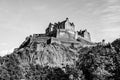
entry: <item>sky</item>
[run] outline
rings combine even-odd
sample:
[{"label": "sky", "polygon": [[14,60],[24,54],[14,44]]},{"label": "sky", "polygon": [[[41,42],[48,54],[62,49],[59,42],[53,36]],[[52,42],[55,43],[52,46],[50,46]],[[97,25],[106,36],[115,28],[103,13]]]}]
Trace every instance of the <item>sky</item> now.
[{"label": "sky", "polygon": [[99,42],[103,40],[101,39],[105,39],[107,43],[108,42],[111,42],[117,38],[119,38],[120,36],[120,0],[0,0],[0,45],[0,55],[2,56],[9,52],[10,52],[15,48],[19,47],[20,44],[24,41],[26,37],[35,33],[44,33],[45,29],[47,28],[49,23],[52,22],[52,23],[65,20],[67,16],[69,18],[71,22],[74,22],[76,29],[76,30],[85,29],[87,29],[89,33],[90,31],[91,37],[93,42]]}]

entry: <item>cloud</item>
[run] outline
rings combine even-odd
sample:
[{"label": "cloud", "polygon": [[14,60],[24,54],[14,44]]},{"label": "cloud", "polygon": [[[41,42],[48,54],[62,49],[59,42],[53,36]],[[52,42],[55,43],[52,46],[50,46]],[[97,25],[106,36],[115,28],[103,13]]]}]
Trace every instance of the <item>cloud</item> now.
[{"label": "cloud", "polygon": [[9,44],[5,43],[0,43],[0,46],[7,46]]},{"label": "cloud", "polygon": [[110,3],[114,3],[119,1],[118,0],[106,0]]},{"label": "cloud", "polygon": [[120,28],[106,28],[108,29],[104,29],[101,31],[106,32],[116,32],[120,31]]},{"label": "cloud", "polygon": [[[110,24],[115,24],[116,22],[120,22],[120,5],[118,3],[120,2],[117,0],[108,0],[106,8],[102,11],[101,16],[102,14],[102,20],[104,24],[109,24],[112,25]],[[109,26],[110,25],[108,25],[108,26]]]},{"label": "cloud", "polygon": [[13,49],[9,49],[11,50],[4,50],[0,51],[0,56],[4,56],[8,54],[11,54],[13,51]]},{"label": "cloud", "polygon": [[33,6],[32,9],[35,10],[43,10],[47,9],[47,5],[35,5],[37,6]]},{"label": "cloud", "polygon": [[102,30],[101,31],[102,37],[107,41],[111,42],[120,37],[120,28],[119,27],[117,28],[106,28]]}]

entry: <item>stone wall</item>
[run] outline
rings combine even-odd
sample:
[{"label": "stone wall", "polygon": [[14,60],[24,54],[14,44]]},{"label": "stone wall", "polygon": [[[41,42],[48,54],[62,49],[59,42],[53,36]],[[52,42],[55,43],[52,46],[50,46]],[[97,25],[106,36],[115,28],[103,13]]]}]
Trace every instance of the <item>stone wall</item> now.
[{"label": "stone wall", "polygon": [[91,41],[90,33],[88,32],[84,32],[84,38],[89,41]]},{"label": "stone wall", "polygon": [[91,37],[89,32],[85,29],[86,30],[81,30],[76,32],[76,40],[78,36],[80,36],[86,40],[89,41],[91,41]]},{"label": "stone wall", "polygon": [[50,34],[53,30],[54,28],[54,24],[50,23],[47,29],[46,30],[46,34]]},{"label": "stone wall", "polygon": [[65,38],[70,39],[75,39],[75,34],[74,33],[70,33],[69,31],[62,29],[58,30],[57,29],[57,34],[56,38],[62,38],[65,39],[63,38],[67,39]]}]

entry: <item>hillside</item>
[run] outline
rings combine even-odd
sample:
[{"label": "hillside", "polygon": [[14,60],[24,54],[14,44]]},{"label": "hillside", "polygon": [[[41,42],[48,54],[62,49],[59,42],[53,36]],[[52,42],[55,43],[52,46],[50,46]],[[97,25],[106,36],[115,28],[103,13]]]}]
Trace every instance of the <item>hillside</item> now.
[{"label": "hillside", "polygon": [[[45,72],[48,71],[49,73],[49,69],[51,71],[55,69],[62,71],[65,74],[61,69],[66,67],[68,65],[72,67],[75,65],[75,61],[78,59],[78,55],[76,49],[75,49],[71,47],[66,47],[66,46],[55,43],[50,44],[48,45],[45,43],[40,43],[40,47],[38,52],[35,47],[36,43],[32,42],[33,43],[26,43],[30,41],[26,41],[22,43],[22,45],[18,48],[16,48],[12,54],[8,55],[5,56],[0,58],[0,80],[19,80],[23,79],[28,80],[39,80],[37,79],[32,79],[36,77],[34,76],[35,74],[37,78],[38,77],[44,79],[42,77],[46,75],[46,77],[48,73]],[[37,67],[39,70],[39,71],[35,68]],[[31,71],[32,70],[34,71]],[[41,75],[43,76],[40,76]]]},{"label": "hillside", "polygon": [[[40,46],[39,50],[36,50],[35,46],[34,48],[35,43],[33,44],[29,43],[21,47],[15,49],[14,52],[9,55],[3,56],[5,57],[0,57],[0,80],[120,80],[120,72],[119,74],[120,68],[120,39],[118,39],[113,42],[105,45],[99,45],[91,47],[80,47],[76,48],[73,46],[71,46],[67,47],[61,44],[54,43],[50,44],[40,43]],[[31,46],[32,44],[32,48]]]}]

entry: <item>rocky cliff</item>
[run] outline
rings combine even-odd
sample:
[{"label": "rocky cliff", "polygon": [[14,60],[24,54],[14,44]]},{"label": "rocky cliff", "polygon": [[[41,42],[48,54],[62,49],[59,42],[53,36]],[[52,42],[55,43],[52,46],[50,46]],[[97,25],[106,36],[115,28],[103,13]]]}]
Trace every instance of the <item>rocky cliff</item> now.
[{"label": "rocky cliff", "polygon": [[20,45],[20,47],[15,49],[14,52],[9,55],[8,55],[1,57],[0,58],[0,80],[119,80],[120,78],[120,72],[119,74],[120,68],[120,39],[115,40],[113,43],[111,43],[104,45],[98,45],[90,47],[79,47],[75,48],[73,45],[69,46],[70,47],[64,45],[55,43],[49,44],[47,44],[43,42],[40,42],[38,45],[38,42],[30,41],[31,37],[27,37],[25,41]]},{"label": "rocky cliff", "polygon": [[58,43],[53,43],[48,45],[44,43],[40,43],[39,45],[39,49],[38,51],[35,49],[28,47],[21,48],[14,52],[17,54],[17,55],[20,61],[23,65],[31,63],[34,63],[35,65],[38,64],[43,66],[58,67],[63,67],[67,65],[74,65],[74,61],[78,60],[77,59],[77,54],[76,50],[73,49],[69,47],[65,47],[64,45],[56,44]]},{"label": "rocky cliff", "polygon": [[[20,79],[26,80],[30,80],[30,79],[30,75],[27,79],[26,77],[29,73],[27,72],[30,72],[31,68],[32,67],[36,68],[36,66],[37,66],[43,70],[43,72],[45,71],[44,68],[48,70],[48,66],[50,69],[50,70],[55,69],[55,68],[59,70],[64,71],[64,70],[66,66],[72,67],[76,67],[75,66],[76,63],[74,63],[78,60],[78,56],[77,49],[72,46],[70,46],[68,47],[61,44],[54,43],[50,44],[49,44],[42,42],[39,43],[33,40],[32,42],[31,39],[32,41],[31,37],[27,37],[25,41],[20,45],[20,47],[15,49],[13,53],[10,54],[0,58],[0,74],[0,79],[9,80],[13,79],[16,80],[22,80]],[[39,80],[37,79],[31,79],[32,80]],[[44,79],[43,77],[41,80]],[[62,73],[66,74],[64,72]],[[18,76],[13,76],[16,75]],[[31,75],[33,75],[32,73]],[[67,78],[66,76],[65,78]]]}]

